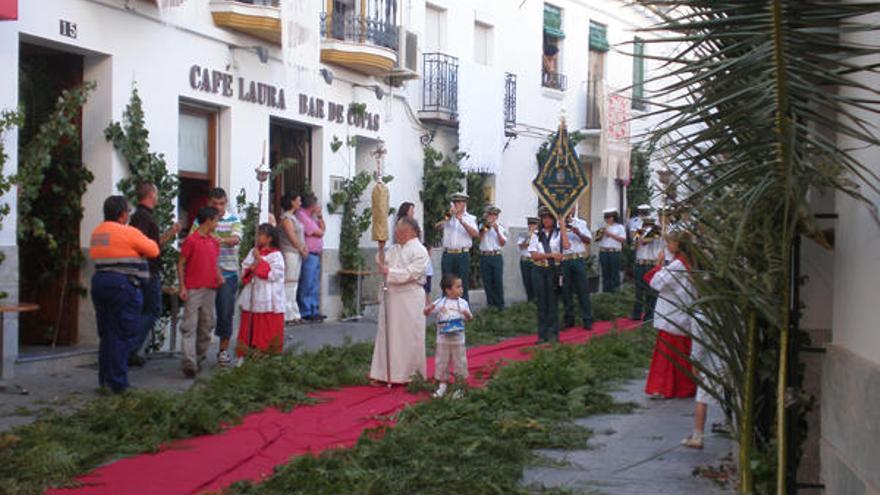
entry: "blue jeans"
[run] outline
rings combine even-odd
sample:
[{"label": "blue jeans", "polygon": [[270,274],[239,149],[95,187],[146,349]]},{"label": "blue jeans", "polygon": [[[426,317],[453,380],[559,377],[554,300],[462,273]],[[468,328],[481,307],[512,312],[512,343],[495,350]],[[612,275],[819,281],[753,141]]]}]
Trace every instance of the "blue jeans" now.
[{"label": "blue jeans", "polygon": [[320,280],[321,258],[320,254],[316,253],[310,253],[307,257],[303,259],[302,264],[300,280],[297,296],[297,301],[300,309],[301,317],[305,319],[320,316]]},{"label": "blue jeans", "polygon": [[603,292],[616,292],[620,285],[621,252],[600,252],[599,257],[599,261],[601,269],[602,285]]},{"label": "blue jeans", "polygon": [[106,271],[98,271],[92,276],[91,295],[95,309],[97,328],[100,341],[99,346],[99,368],[98,377],[100,386],[107,386],[114,392],[118,393],[128,389],[128,359],[140,336],[143,293],[130,276]]},{"label": "blue jeans", "polygon": [[141,288],[143,295],[143,304],[140,321],[140,332],[131,351],[130,356],[134,356],[141,351],[162,313],[162,302],[161,279],[160,274],[151,274],[150,279],[144,282]]},{"label": "blue jeans", "polygon": [[227,340],[231,338],[236,302],[236,297],[238,286],[238,274],[235,272],[222,271],[224,282],[217,290],[215,302],[216,312],[216,320],[215,335],[222,340]]}]

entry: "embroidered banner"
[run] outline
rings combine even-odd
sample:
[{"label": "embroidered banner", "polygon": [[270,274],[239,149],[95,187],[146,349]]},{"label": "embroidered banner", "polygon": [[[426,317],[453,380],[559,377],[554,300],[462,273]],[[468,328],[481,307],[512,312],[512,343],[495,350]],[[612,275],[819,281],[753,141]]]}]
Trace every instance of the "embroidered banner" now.
[{"label": "embroidered banner", "polygon": [[548,206],[557,218],[566,214],[575,204],[578,198],[589,186],[588,180],[574,147],[570,140],[566,126],[562,121],[550,149],[550,153],[544,163],[540,164],[540,169],[538,175],[533,181],[533,186],[537,194],[544,204]]}]

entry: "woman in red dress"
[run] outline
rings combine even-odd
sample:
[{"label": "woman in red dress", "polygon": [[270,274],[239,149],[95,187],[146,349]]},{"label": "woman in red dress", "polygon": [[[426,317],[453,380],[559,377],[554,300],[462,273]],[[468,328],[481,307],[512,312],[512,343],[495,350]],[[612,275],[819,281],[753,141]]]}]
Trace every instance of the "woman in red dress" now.
[{"label": "woman in red dress", "polygon": [[686,232],[670,232],[665,238],[667,248],[674,258],[666,265],[665,254],[661,249],[658,265],[646,275],[645,279],[658,294],[654,315],[654,326],[658,331],[655,347],[645,390],[653,398],[678,398],[694,396],[696,389],[696,385],[692,377],[692,368],[688,360],[692,344],[690,335],[691,316],[688,309],[693,300],[694,292],[690,271],[692,262],[690,238]]},{"label": "woman in red dress", "polygon": [[285,277],[285,268],[283,256],[279,249],[280,234],[277,228],[267,223],[259,225],[256,235],[256,246],[248,255],[242,264],[244,287],[239,298],[239,305],[242,310],[236,352],[240,364],[249,351],[257,350],[261,352],[280,353],[283,348],[285,301],[284,283]]}]

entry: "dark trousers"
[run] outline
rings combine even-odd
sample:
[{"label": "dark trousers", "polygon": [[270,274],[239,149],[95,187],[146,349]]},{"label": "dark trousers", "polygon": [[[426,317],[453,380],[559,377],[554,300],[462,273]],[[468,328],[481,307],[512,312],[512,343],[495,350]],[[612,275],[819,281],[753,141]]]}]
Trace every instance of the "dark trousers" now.
[{"label": "dark trousers", "polygon": [[601,269],[602,287],[603,292],[613,292],[617,291],[620,285],[621,252],[600,252],[599,259]]},{"label": "dark trousers", "polygon": [[143,293],[128,275],[98,270],[92,277],[91,286],[91,295],[95,310],[99,340],[99,385],[108,387],[114,392],[118,393],[128,389],[128,358],[140,335]]},{"label": "dark trousers", "polygon": [[657,297],[657,292],[652,289],[647,282],[644,281],[644,276],[653,268],[649,265],[642,265],[636,264],[634,268],[635,288],[635,300],[631,317],[635,320],[642,319],[646,321],[653,319],[654,308]]},{"label": "dark trousers", "polygon": [[535,302],[535,292],[533,286],[531,273],[534,266],[533,262],[529,260],[521,259],[520,264],[520,269],[524,287],[526,292],[528,302]]},{"label": "dark trousers", "polygon": [[574,300],[576,297],[580,308],[581,321],[584,328],[591,328],[593,319],[590,299],[588,278],[584,259],[563,260],[562,267],[564,280],[563,291],[564,313],[564,324],[566,328],[575,326]]},{"label": "dark trousers", "polygon": [[235,272],[222,271],[224,282],[217,290],[215,298],[216,319],[215,328],[215,335],[222,340],[227,340],[231,338],[233,329],[233,321],[236,305],[236,298],[238,291],[238,274]]},{"label": "dark trousers", "polygon": [[504,309],[503,272],[503,258],[500,254],[491,256],[481,255],[480,260],[480,270],[487,301],[487,305],[500,309]]},{"label": "dark trousers", "polygon": [[463,290],[463,296],[465,300],[469,301],[469,292],[468,290],[470,278],[470,256],[468,252],[460,253],[452,253],[444,252],[441,259],[441,274],[445,275],[448,273],[454,274],[462,280]]},{"label": "dark trousers", "polygon": [[159,274],[153,273],[149,279],[143,283],[141,288],[143,295],[143,306],[141,312],[139,331],[130,354],[131,357],[140,352],[155,326],[162,313],[162,301],[161,278]]},{"label": "dark trousers", "polygon": [[556,289],[556,273],[554,268],[550,267],[546,267],[534,266],[531,271],[533,287],[535,291],[537,305],[538,337],[538,341],[558,341],[559,335],[558,304],[558,299]]}]

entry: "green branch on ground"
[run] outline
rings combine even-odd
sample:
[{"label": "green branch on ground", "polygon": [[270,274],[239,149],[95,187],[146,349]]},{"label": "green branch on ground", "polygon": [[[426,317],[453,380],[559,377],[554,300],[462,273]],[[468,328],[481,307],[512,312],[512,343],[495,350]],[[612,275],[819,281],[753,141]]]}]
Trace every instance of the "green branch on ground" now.
[{"label": "green branch on ground", "polygon": [[653,332],[635,331],[595,338],[586,345],[557,346],[544,350],[536,350],[532,359],[502,367],[484,389],[470,389],[461,400],[431,400],[407,407],[398,414],[396,426],[365,432],[354,448],[328,451],[316,456],[302,456],[277,469],[273,477],[258,484],[239,482],[227,491],[235,495],[283,495],[326,493],[377,493],[392,495],[461,493],[470,495],[503,494],[561,493],[520,484],[523,467],[536,460],[533,450],[540,448],[582,448],[591,434],[588,430],[575,424],[574,419],[593,414],[627,411],[633,406],[614,402],[608,391],[616,381],[633,378],[646,366],[653,340]]},{"label": "green branch on ground", "polygon": [[[51,413],[31,424],[0,434],[0,493],[7,495],[41,495],[47,487],[70,484],[74,477],[114,458],[157,450],[169,441],[218,432],[223,424],[234,424],[246,414],[274,406],[286,409],[309,401],[308,392],[365,383],[372,352],[372,344],[363,343],[329,348],[294,356],[290,353],[248,361],[243,367],[221,371],[183,393],[141,390],[119,396],[102,397],[89,402],[73,414]],[[534,333],[534,306],[513,305],[509,310],[521,322],[515,327],[508,326],[503,315],[488,315],[478,311],[475,330],[487,341],[497,341],[510,335]]]}]

